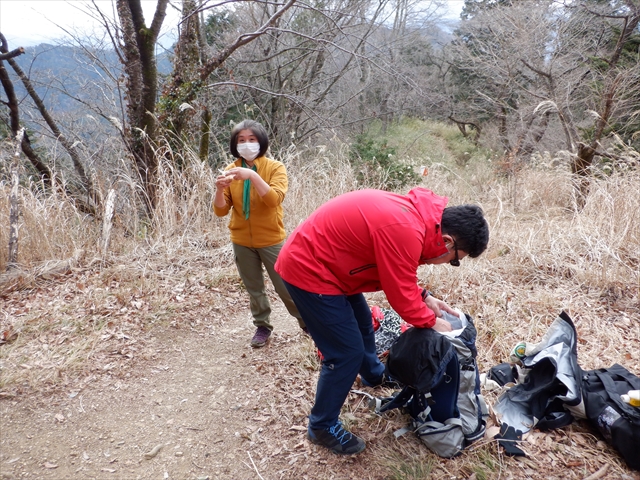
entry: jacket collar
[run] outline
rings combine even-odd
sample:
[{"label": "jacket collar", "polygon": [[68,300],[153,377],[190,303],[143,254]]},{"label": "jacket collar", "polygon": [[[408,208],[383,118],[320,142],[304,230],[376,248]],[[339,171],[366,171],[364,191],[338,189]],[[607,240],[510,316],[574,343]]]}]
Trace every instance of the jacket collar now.
[{"label": "jacket collar", "polygon": [[[262,157],[257,157],[254,161],[254,163],[256,167],[257,170],[263,161],[264,162],[266,158],[265,156],[260,156]],[[242,165],[242,158],[238,158],[234,163],[236,167],[241,167]]]}]

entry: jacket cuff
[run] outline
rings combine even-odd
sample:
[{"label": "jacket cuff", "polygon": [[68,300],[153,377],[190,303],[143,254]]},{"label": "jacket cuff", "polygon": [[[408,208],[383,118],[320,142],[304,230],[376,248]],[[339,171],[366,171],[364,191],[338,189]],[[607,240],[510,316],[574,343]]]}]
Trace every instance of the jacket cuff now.
[{"label": "jacket cuff", "polygon": [[262,197],[262,201],[269,207],[273,208],[278,206],[280,202],[280,199],[277,192],[276,192],[274,188],[271,187],[269,191]]}]

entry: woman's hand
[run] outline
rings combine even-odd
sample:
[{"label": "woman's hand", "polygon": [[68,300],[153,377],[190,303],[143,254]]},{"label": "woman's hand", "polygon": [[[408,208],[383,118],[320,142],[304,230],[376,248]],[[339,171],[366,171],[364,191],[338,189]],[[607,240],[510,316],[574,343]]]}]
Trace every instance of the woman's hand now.
[{"label": "woman's hand", "polygon": [[225,171],[223,175],[218,176],[216,180],[216,186],[218,190],[222,190],[230,185],[233,180],[250,180],[253,186],[260,197],[263,197],[271,189],[270,185],[263,180],[256,171],[248,168],[239,167],[235,167]]},{"label": "woman's hand", "polygon": [[[432,296],[426,296],[425,303],[427,307],[431,309],[438,318],[442,317],[442,311],[447,312],[456,316],[458,316],[457,312],[450,307],[447,303]],[[448,331],[452,330],[450,327]]]},{"label": "woman's hand", "polygon": [[239,167],[235,167],[226,171],[226,175],[230,175],[236,180],[252,180],[252,177],[254,174],[257,175],[252,169],[248,168]]},{"label": "woman's hand", "polygon": [[228,187],[234,179],[234,175],[230,173],[227,173],[231,171],[228,171],[223,174],[219,175],[216,179],[216,188],[222,190]]}]

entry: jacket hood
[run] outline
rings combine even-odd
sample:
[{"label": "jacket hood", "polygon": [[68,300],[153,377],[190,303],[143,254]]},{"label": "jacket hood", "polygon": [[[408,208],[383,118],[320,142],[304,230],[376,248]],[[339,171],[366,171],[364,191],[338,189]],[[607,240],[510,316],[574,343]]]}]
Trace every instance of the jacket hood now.
[{"label": "jacket hood", "polygon": [[420,263],[423,264],[428,260],[438,257],[444,254],[448,251],[443,240],[442,235],[441,222],[443,211],[447,204],[449,199],[446,197],[439,196],[427,189],[419,187],[408,192],[407,196],[423,219],[425,227],[425,238]]}]

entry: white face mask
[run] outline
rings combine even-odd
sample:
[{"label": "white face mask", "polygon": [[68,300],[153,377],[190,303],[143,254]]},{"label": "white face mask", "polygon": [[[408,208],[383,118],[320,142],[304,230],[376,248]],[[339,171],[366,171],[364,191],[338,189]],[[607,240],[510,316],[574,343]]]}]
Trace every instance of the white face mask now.
[{"label": "white face mask", "polygon": [[237,146],[237,150],[241,157],[245,159],[246,161],[250,161],[254,160],[257,156],[260,150],[260,144],[256,142],[248,142],[246,143],[239,143]]}]

